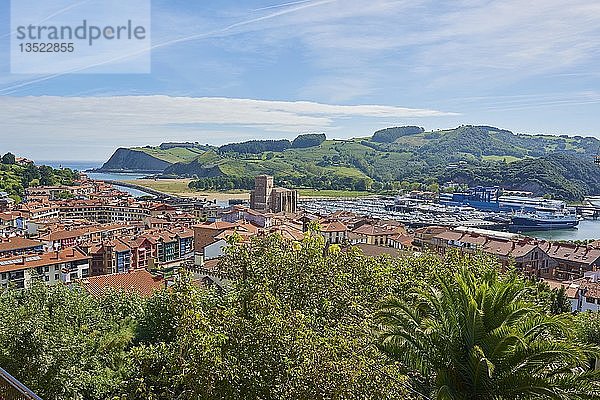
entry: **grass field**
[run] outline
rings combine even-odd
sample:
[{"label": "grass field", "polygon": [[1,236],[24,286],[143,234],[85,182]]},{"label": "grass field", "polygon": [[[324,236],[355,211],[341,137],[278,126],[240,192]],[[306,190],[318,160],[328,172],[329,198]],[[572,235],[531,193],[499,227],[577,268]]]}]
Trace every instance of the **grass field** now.
[{"label": "grass field", "polygon": [[[142,179],[126,181],[128,183],[139,185],[163,192],[177,195],[185,197],[206,197],[210,199],[249,199],[249,191],[236,190],[218,192],[202,191],[196,191],[189,188],[188,185],[191,179],[162,179],[158,180]],[[301,197],[362,197],[372,195],[372,193],[359,191],[329,190],[299,189],[299,193]]]},{"label": "grass field", "polygon": [[188,185],[192,179],[163,179],[159,180],[143,179],[137,179],[135,180],[125,181],[128,183],[134,184],[146,187],[163,192],[167,193],[176,194],[180,194],[193,193],[194,191],[189,188]]},{"label": "grass field", "polygon": [[152,147],[138,147],[132,149],[135,150],[140,151],[158,159],[171,163],[184,162],[189,161],[203,153],[203,151],[198,149],[178,148],[174,148],[166,150],[161,150],[160,148]]},{"label": "grass field", "polygon": [[513,156],[504,156],[492,155],[488,155],[486,156],[482,156],[482,159],[488,161],[500,161],[504,160],[508,163],[509,163],[520,160],[521,159]]},{"label": "grass field", "polygon": [[238,190],[218,192],[202,191],[196,191],[189,188],[188,185],[191,179],[162,179],[158,180],[141,179],[125,181],[125,182],[146,187],[163,192],[185,197],[196,198],[206,198],[210,200],[227,200],[232,199],[249,200],[249,192],[247,191]]}]

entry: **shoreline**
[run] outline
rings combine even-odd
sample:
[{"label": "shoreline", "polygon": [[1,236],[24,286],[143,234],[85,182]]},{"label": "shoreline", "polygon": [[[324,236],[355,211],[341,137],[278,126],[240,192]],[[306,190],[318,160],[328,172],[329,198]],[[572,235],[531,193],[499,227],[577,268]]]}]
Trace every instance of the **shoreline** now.
[{"label": "shoreline", "polygon": [[131,170],[113,169],[109,169],[95,168],[93,169],[89,169],[82,171],[84,174],[87,173],[114,174],[150,174],[154,175],[156,174],[160,174],[165,171],[153,170]]},{"label": "shoreline", "polygon": [[135,179],[125,180],[122,182],[142,186],[180,197],[193,199],[200,198],[205,198],[212,201],[243,200],[250,200],[250,191],[243,192],[238,191],[234,192],[202,191],[196,191],[188,188],[188,184],[193,180],[189,178],[182,178],[176,179],[172,178],[162,179],[143,179]]},{"label": "shoreline", "polygon": [[[123,180],[124,183],[133,184],[181,197],[190,198],[204,198],[222,201],[231,199],[234,200],[250,200],[250,190],[212,191],[197,191],[189,188],[188,185],[194,179],[188,178],[139,178]],[[335,190],[320,190],[298,189],[300,200],[350,199],[376,197],[381,195],[368,192],[347,191]]]}]

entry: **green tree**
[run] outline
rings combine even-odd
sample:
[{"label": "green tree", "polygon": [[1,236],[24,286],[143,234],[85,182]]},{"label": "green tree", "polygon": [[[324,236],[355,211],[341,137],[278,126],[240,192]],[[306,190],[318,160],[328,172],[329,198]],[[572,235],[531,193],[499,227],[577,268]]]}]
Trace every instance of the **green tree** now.
[{"label": "green tree", "polygon": [[17,162],[16,161],[15,155],[9,152],[3,155],[1,160],[2,164],[9,165],[13,165]]},{"label": "green tree", "polygon": [[427,187],[427,190],[431,192],[437,193],[440,191],[440,187],[438,183],[436,182],[432,182],[434,183],[430,183]]},{"label": "green tree", "polygon": [[83,292],[61,285],[50,287],[37,280],[29,290],[0,290],[0,364],[45,400],[74,399],[101,399],[110,398],[127,378],[130,370],[128,352],[134,333],[135,320],[139,313],[139,299],[132,295],[112,294],[98,300]]},{"label": "green tree", "polygon": [[596,349],[573,341],[568,328],[570,320],[568,315],[552,316],[525,300],[528,290],[526,284],[513,276],[501,278],[492,269],[479,277],[465,268],[453,276],[439,275],[436,285],[423,289],[414,291],[412,301],[391,298],[385,302],[378,314],[378,320],[381,325],[378,344],[381,351],[400,363],[408,372],[416,374],[415,386],[424,395],[439,399],[480,399],[597,398],[600,394],[597,378],[587,371],[590,356]]},{"label": "green tree", "polygon": [[570,301],[566,293],[564,286],[560,286],[562,287],[558,289],[553,289],[550,294],[550,311],[553,315],[571,312],[571,306]]},{"label": "green tree", "polygon": [[[600,313],[596,312],[590,312],[588,311],[577,315],[575,319],[575,332],[577,337],[581,342],[598,346],[600,346]],[[593,368],[600,371],[600,356],[596,356],[590,363]]]},{"label": "green tree", "polygon": [[371,345],[369,317],[382,293],[388,291],[393,269],[389,259],[369,260],[355,250],[345,254],[333,247],[326,248],[320,236],[307,234],[304,240],[294,244],[276,235],[253,239],[248,243],[240,243],[241,237],[233,238],[221,270],[229,276],[228,288],[222,295],[206,290],[199,290],[184,279],[170,291],[155,296],[150,302],[151,306],[139,326],[147,339],[134,349],[134,375],[126,391],[130,398],[239,399],[302,399],[315,397],[319,399],[388,399],[401,397],[406,394],[406,378]]},{"label": "green tree", "polygon": [[52,167],[46,166],[40,166],[39,169],[40,177],[39,181],[42,186],[47,186],[55,184],[54,173],[54,171]]},{"label": "green tree", "polygon": [[73,199],[74,197],[73,193],[72,193],[68,191],[61,191],[57,196],[58,199],[65,200]]},{"label": "green tree", "polygon": [[577,315],[575,319],[575,328],[576,334],[579,340],[585,343],[600,345],[600,313],[596,312],[584,312]]}]

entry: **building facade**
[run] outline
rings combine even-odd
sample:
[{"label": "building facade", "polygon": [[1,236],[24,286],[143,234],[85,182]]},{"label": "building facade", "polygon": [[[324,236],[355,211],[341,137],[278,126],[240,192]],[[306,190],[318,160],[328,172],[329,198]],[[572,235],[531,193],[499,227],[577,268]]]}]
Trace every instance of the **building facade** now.
[{"label": "building facade", "polygon": [[251,209],[266,213],[271,212],[276,213],[283,212],[294,213],[297,211],[298,191],[274,186],[273,176],[261,175],[255,178],[255,188],[251,191],[250,200]]}]

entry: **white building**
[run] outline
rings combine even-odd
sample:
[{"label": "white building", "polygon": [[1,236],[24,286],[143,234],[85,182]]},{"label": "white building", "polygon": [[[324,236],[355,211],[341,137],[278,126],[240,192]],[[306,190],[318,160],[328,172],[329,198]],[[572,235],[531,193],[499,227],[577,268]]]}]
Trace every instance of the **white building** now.
[{"label": "white building", "polygon": [[69,283],[89,276],[90,258],[83,251],[78,248],[64,249],[66,250],[45,253],[41,252],[3,258],[0,258],[0,287],[28,288],[31,284],[32,280],[38,279],[49,285],[60,283]]}]

